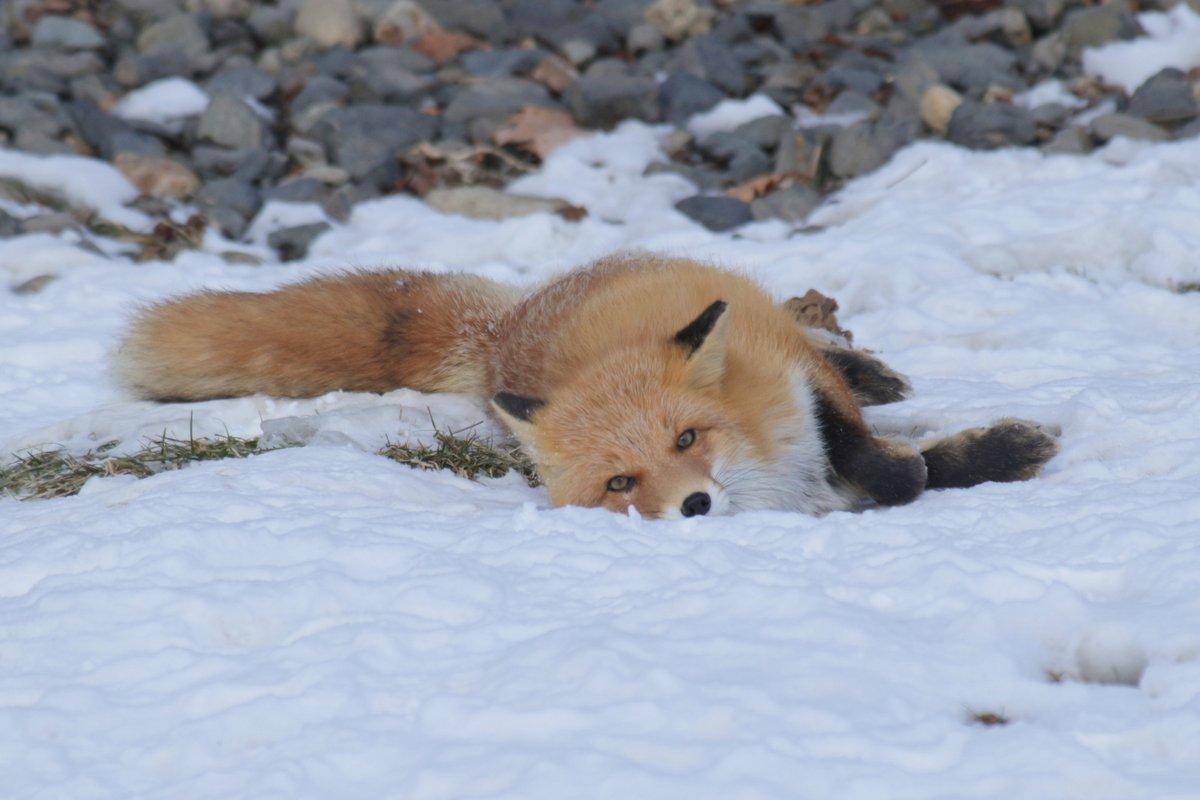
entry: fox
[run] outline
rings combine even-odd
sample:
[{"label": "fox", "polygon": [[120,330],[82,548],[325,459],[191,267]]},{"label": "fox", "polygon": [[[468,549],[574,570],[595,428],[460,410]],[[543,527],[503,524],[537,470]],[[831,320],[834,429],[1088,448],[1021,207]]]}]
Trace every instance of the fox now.
[{"label": "fox", "polygon": [[924,491],[1033,478],[1059,450],[1055,435],[1039,424],[1009,418],[918,446],[874,433],[864,420],[862,407],[902,400],[911,390],[907,380],[870,354],[817,338],[753,279],[734,271],[687,258],[625,253],[600,259],[526,291],[472,274],[398,270],[350,272],[298,282],[266,293],[206,291],[148,306],[136,314],[114,357],[117,380],[143,400],[187,402],[260,393],[304,398],[338,390],[384,393],[398,388],[475,395],[529,456],[554,506],[581,506],[669,519],[770,509],[815,514],[910,503]]}]

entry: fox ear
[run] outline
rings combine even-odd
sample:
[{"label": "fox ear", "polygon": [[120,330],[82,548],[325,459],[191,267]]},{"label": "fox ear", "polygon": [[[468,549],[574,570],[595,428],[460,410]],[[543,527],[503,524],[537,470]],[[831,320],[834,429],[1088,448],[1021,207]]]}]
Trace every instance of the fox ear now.
[{"label": "fox ear", "polygon": [[533,415],[545,405],[544,401],[507,392],[501,392],[494,395],[491,402],[492,407],[496,414],[522,444],[527,447],[532,444]]},{"label": "fox ear", "polygon": [[726,314],[727,303],[718,299],[710,305],[694,320],[675,334],[673,342],[685,350],[688,357],[689,378],[694,388],[706,388],[719,382],[724,375],[728,322]]}]

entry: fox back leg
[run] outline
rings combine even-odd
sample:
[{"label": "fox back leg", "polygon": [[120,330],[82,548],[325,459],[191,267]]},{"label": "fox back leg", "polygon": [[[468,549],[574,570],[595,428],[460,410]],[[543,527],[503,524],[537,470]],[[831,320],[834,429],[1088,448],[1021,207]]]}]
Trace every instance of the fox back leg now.
[{"label": "fox back leg", "polygon": [[921,452],[928,470],[927,488],[964,488],[991,481],[1000,482],[1022,481],[1035,477],[1047,461],[1057,454],[1059,447],[1054,437],[1046,428],[1035,423],[1006,418],[989,426],[969,429],[925,446]]}]

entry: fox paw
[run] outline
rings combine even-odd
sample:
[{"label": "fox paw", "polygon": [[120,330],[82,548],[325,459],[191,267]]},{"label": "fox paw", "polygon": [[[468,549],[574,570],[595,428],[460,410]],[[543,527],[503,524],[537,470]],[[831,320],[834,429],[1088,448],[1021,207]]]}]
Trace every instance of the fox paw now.
[{"label": "fox paw", "polygon": [[820,351],[823,358],[838,371],[860,406],[874,406],[898,402],[911,396],[912,388],[907,378],[891,369],[880,360],[864,351],[829,347]]},{"label": "fox paw", "polygon": [[1059,447],[1056,437],[1060,431],[1032,422],[1015,419],[1004,419],[986,427],[969,429],[941,440],[921,451],[928,469],[927,488],[964,488],[991,481],[1008,482],[1028,480],[1038,475],[1045,463],[1058,453]]}]

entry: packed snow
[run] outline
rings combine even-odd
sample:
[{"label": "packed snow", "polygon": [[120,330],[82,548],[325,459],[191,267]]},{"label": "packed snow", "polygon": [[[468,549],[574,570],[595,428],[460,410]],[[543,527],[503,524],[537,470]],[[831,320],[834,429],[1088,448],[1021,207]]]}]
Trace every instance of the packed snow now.
[{"label": "packed snow", "polygon": [[1082,54],[1082,61],[1085,71],[1099,77],[1108,83],[1120,86],[1128,93],[1134,92],[1144,81],[1165,68],[1171,67],[1187,71],[1200,66],[1200,12],[1181,2],[1168,11],[1147,11],[1138,15],[1138,21],[1147,35],[1126,41],[1116,41],[1085,49]]},{"label": "packed snow", "polygon": [[[114,438],[130,449],[150,435],[252,435],[306,445],[139,479],[94,478],[76,498],[0,503],[0,752],[5,796],[28,798],[696,798],[1194,798],[1200,795],[1200,388],[1200,216],[1200,142],[1114,144],[1092,156],[1043,156],[1029,149],[976,154],[942,144],[917,144],[835,196],[799,230],[774,220],[715,235],[673,209],[693,188],[676,175],[643,175],[668,130],[628,122],[615,132],[569,143],[512,191],[565,197],[590,212],[579,223],[544,214],[492,222],[445,217],[409,196],[366,202],[316,241],[306,262],[255,266],[225,263],[222,251],[249,248],[216,238],[168,263],[137,264],[43,234],[0,241],[0,275],[15,283],[29,257],[58,278],[34,295],[0,294],[0,453],[59,443],[79,452]],[[473,272],[529,285],[623,247],[685,255],[747,271],[782,299],[815,288],[837,298],[855,340],[913,379],[915,398],[868,414],[879,430],[921,437],[1014,415],[1062,427],[1062,452],[1036,481],[929,493],[905,507],[814,517],[770,512],[663,522],[584,509],[556,509],[517,476],[472,482],[445,472],[418,472],[373,454],[381,444],[478,424],[481,408],[468,398],[402,391],[293,400],[253,397],[186,405],[133,402],[111,383],[104,362],[136,304],[206,287],[259,290],[335,270],[403,265]],[[304,219],[313,209],[273,208],[280,220]],[[973,724],[972,714],[1007,717],[1007,726]]]},{"label": "packed snow", "polygon": [[190,116],[201,114],[209,104],[209,95],[193,82],[187,79],[178,77],[167,77],[147,84],[126,94],[112,109],[115,114],[126,119],[163,124],[172,124]]}]

